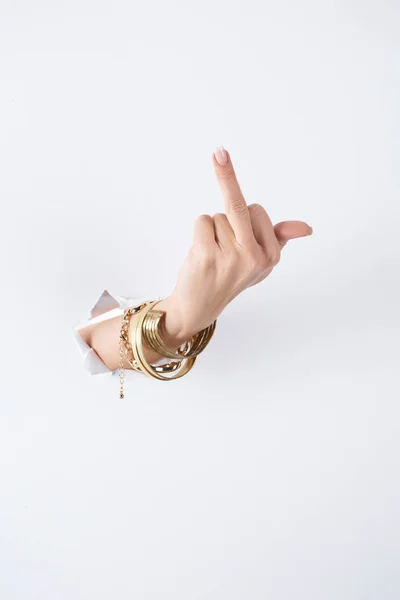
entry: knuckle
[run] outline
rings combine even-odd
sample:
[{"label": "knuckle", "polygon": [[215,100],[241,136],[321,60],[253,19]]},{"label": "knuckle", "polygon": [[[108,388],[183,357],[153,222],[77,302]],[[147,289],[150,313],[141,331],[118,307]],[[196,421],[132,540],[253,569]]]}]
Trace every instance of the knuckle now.
[{"label": "knuckle", "polygon": [[267,251],[267,257],[268,265],[271,266],[275,266],[279,263],[280,259],[280,249],[278,248],[274,248]]},{"label": "knuckle", "polygon": [[202,222],[206,223],[212,221],[212,217],[210,215],[206,214],[202,214],[197,217],[196,221],[200,223]]},{"label": "knuckle", "polygon": [[222,169],[221,169],[219,173],[219,179],[224,181],[234,179],[235,177],[235,173],[233,168],[230,164]]},{"label": "knuckle", "polygon": [[268,251],[264,251],[260,248],[254,248],[247,252],[246,260],[247,268],[251,273],[256,274],[261,273],[266,270],[277,265],[280,260],[280,250],[277,248],[269,249]]},{"label": "knuckle", "polygon": [[215,220],[213,221],[226,222],[227,220],[226,214],[222,213],[216,213],[213,218]]},{"label": "knuckle", "polygon": [[196,259],[197,267],[203,269],[209,269],[215,265],[216,259],[215,253],[212,248],[206,245],[201,245],[203,246],[198,247],[196,251]]},{"label": "knuckle", "polygon": [[253,273],[257,272],[262,268],[263,264],[263,257],[256,247],[255,249],[247,251],[246,260],[247,268],[249,272]]},{"label": "knuckle", "polygon": [[230,211],[235,214],[241,216],[248,214],[248,208],[246,204],[242,199],[238,198],[231,201],[230,206]]},{"label": "knuckle", "polygon": [[259,260],[258,269],[259,272],[262,273],[267,270],[271,267],[271,264],[268,258],[263,254],[262,255]]},{"label": "knuckle", "polygon": [[248,206],[248,208],[249,212],[256,215],[266,212],[263,206],[257,203],[254,203]]}]

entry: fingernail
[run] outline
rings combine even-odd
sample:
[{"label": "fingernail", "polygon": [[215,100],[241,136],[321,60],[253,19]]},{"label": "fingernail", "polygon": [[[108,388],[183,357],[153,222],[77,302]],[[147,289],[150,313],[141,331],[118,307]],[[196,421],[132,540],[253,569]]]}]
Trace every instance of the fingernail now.
[{"label": "fingernail", "polygon": [[222,166],[226,164],[228,160],[228,157],[226,152],[223,146],[218,146],[220,147],[217,147],[215,152],[214,155],[218,164]]},{"label": "fingernail", "polygon": [[313,233],[313,228],[309,226],[309,235],[312,235]]}]

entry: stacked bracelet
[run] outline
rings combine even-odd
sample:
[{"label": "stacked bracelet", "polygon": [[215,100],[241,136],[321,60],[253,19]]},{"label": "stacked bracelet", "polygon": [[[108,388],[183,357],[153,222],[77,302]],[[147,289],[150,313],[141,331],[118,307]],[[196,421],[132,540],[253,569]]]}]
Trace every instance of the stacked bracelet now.
[{"label": "stacked bracelet", "polygon": [[[159,301],[155,301],[128,308],[124,313],[121,326],[119,351],[120,357],[119,369],[120,385],[120,398],[124,398],[124,358],[133,369],[158,380],[167,381],[183,377],[192,369],[197,357],[208,345],[215,331],[216,321],[210,326],[196,334],[178,350],[174,351],[166,346],[161,337],[160,331],[163,323],[164,312],[153,310]],[[172,362],[156,366],[150,365],[146,358],[143,346],[144,343],[163,357],[176,359]],[[132,328],[131,335],[129,335],[130,323],[132,315],[136,315]]]}]

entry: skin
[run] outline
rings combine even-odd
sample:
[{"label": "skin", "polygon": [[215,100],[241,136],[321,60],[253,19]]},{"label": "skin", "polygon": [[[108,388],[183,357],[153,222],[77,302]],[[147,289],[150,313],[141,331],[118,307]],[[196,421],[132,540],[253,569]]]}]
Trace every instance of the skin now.
[{"label": "skin", "polygon": [[[212,323],[232,300],[247,288],[259,283],[267,277],[280,260],[282,250],[289,240],[311,235],[312,229],[307,223],[300,221],[286,221],[273,225],[265,209],[259,204],[247,205],[241,190],[228,152],[221,147],[213,155],[214,168],[224,200],[225,212],[214,215],[201,215],[195,220],[193,243],[179,272],[176,285],[171,295],[158,304],[157,309],[165,312],[165,323],[162,336],[167,345],[172,348],[177,348],[194,334]],[[115,370],[119,363],[118,342],[122,316],[82,329],[79,334],[91,346],[110,369]],[[157,362],[161,357],[148,348],[145,355],[151,364]]]}]

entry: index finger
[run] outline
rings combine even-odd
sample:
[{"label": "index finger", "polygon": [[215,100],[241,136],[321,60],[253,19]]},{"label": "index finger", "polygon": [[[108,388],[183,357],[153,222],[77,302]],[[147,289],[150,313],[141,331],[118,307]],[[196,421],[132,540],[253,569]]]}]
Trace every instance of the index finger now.
[{"label": "index finger", "polygon": [[225,212],[239,244],[243,246],[255,241],[248,208],[245,199],[242,193],[228,152],[222,146],[218,147],[213,155],[213,162],[219,185],[223,195],[225,204]]}]

